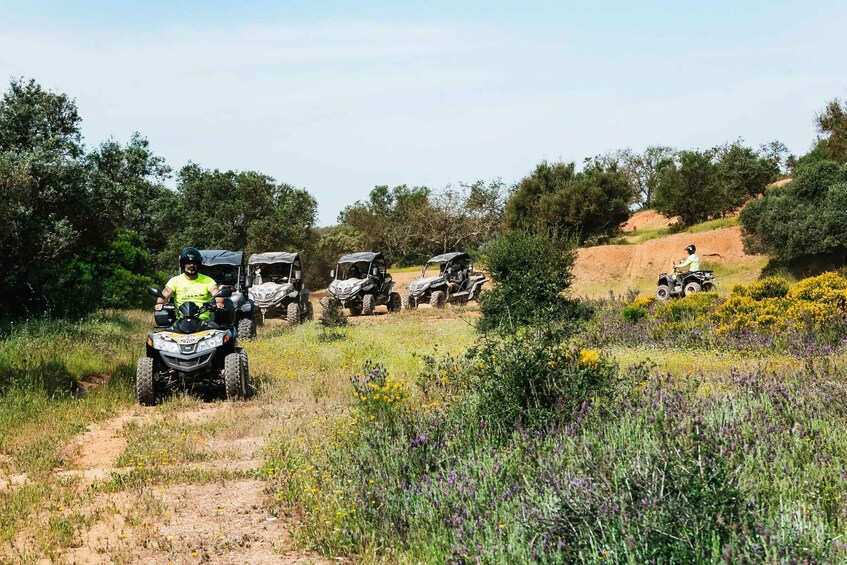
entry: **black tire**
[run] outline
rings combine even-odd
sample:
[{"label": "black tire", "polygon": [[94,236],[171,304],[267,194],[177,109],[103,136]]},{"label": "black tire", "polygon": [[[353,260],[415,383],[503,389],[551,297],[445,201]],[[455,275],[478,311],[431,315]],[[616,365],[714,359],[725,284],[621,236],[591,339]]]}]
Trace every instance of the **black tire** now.
[{"label": "black tire", "polygon": [[238,353],[231,353],[226,356],[224,362],[223,377],[225,386],[226,394],[228,400],[237,400],[245,397],[244,380],[242,377],[242,366],[241,355]]},{"label": "black tire", "polygon": [[153,367],[153,359],[147,356],[139,358],[137,363],[136,380],[136,393],[138,401],[143,405],[148,406],[155,405],[156,401],[154,386]]},{"label": "black tire", "polygon": [[362,306],[349,306],[349,312],[351,316],[358,316],[362,314]]},{"label": "black tire", "polygon": [[477,301],[478,301],[482,290],[482,283],[475,288],[471,297],[472,300]]},{"label": "black tire", "polygon": [[238,340],[246,340],[250,339],[256,335],[255,325],[251,319],[246,318],[239,321],[237,325],[237,336]]},{"label": "black tire", "polygon": [[689,295],[701,291],[701,286],[697,281],[692,281],[687,283],[684,287],[684,295]]},{"label": "black tire", "polygon": [[430,299],[430,305],[434,308],[443,308],[445,304],[446,298],[444,291],[438,290],[432,292]]},{"label": "black tire", "polygon": [[304,316],[304,320],[310,321],[314,319],[314,308],[312,303],[307,301]]},{"label": "black tire", "polygon": [[703,285],[702,291],[707,292],[717,292],[717,288],[716,287],[713,283],[708,282]]},{"label": "black tire", "polygon": [[300,308],[299,303],[293,302],[288,304],[286,312],[286,319],[288,323],[293,325],[300,323]]},{"label": "black tire", "polygon": [[417,308],[417,302],[408,292],[403,294],[401,298],[402,304],[402,308],[405,310],[409,310]]},{"label": "black tire", "polygon": [[668,300],[671,295],[671,288],[667,285],[659,285],[656,290],[655,296],[658,300],[663,301]]},{"label": "black tire", "polygon": [[328,297],[322,297],[319,302],[321,307],[323,311],[325,311],[331,308],[334,301],[335,300],[331,297],[326,296]]},{"label": "black tire", "polygon": [[402,299],[399,293],[395,292],[391,292],[389,297],[389,301],[387,305],[389,313],[397,312],[402,309]]},{"label": "black tire", "polygon": [[243,386],[243,390],[245,391],[245,398],[252,396],[253,390],[249,370],[249,362],[247,352],[243,350],[239,352],[239,354],[241,361],[241,370]]},{"label": "black tire", "polygon": [[361,315],[373,315],[375,308],[375,299],[374,295],[367,294],[362,297],[362,304]]}]

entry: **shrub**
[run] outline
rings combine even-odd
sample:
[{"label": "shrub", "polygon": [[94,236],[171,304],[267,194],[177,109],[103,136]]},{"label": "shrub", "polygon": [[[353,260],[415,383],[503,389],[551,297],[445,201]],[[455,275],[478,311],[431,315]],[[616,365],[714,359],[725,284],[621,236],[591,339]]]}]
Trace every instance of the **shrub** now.
[{"label": "shrub", "polygon": [[568,287],[572,278],[571,271],[574,260],[573,242],[556,237],[517,231],[507,231],[492,242],[485,250],[483,261],[491,275],[494,290],[483,292],[479,305],[483,316],[478,326],[484,331],[497,330],[510,333],[520,326],[556,324],[562,326],[569,326],[576,320],[588,318],[587,308],[576,301],[561,296]]},{"label": "shrub", "polygon": [[631,323],[635,323],[647,316],[647,310],[643,306],[631,304],[624,307],[621,311],[623,318],[627,321]]},{"label": "shrub", "polygon": [[499,341],[485,342],[472,352],[471,390],[477,394],[479,416],[494,428],[507,432],[518,427],[533,429],[546,427],[555,422],[570,421],[580,408],[608,395],[613,387],[616,367],[613,361],[596,351],[566,344],[537,330],[521,329],[516,334]]},{"label": "shrub", "polygon": [[[748,285],[742,292],[754,300],[760,300],[768,298],[785,298],[791,286],[789,281],[781,277],[769,277]],[[736,288],[732,290],[736,293]]]}]

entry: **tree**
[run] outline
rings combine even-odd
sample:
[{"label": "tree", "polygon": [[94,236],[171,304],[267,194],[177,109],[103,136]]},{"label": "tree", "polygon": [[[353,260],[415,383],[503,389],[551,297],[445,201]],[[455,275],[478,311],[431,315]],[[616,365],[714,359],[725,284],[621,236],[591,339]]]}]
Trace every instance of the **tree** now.
[{"label": "tree", "polygon": [[729,145],[716,147],[703,151],[696,150],[680,151],[674,160],[664,161],[658,170],[658,182],[653,202],[655,210],[669,217],[678,216],[683,225],[691,225],[721,216],[740,207],[749,199],[764,192],[767,185],[775,179],[779,168],[770,160],[737,142]]},{"label": "tree", "polygon": [[787,185],[769,190],[761,199],[751,201],[741,212],[740,220],[744,233],[744,248],[749,252],[767,253],[779,259],[787,260],[824,255],[843,256],[847,253],[847,166],[834,161],[816,160],[798,166],[793,181]]},{"label": "tree", "polygon": [[657,145],[647,147],[643,153],[636,153],[630,148],[620,149],[603,157],[604,161],[610,164],[615,163],[628,178],[633,189],[635,199],[644,209],[651,208],[656,187],[658,183],[658,174],[660,166],[667,161],[672,160],[676,154],[676,150],[670,147]]},{"label": "tree", "polygon": [[841,163],[847,162],[847,102],[842,102],[837,98],[827,103],[825,110],[816,116],[816,123],[818,131],[823,136],[819,141],[822,151],[826,157]]},{"label": "tree", "polygon": [[574,233],[581,243],[592,238],[613,235],[629,215],[629,205],[633,197],[632,188],[626,176],[614,163],[610,164],[595,159],[587,161],[584,171],[577,172],[574,164],[556,163],[552,165],[543,162],[537,166],[534,172],[516,185],[506,205],[505,224],[507,228],[542,233]]}]

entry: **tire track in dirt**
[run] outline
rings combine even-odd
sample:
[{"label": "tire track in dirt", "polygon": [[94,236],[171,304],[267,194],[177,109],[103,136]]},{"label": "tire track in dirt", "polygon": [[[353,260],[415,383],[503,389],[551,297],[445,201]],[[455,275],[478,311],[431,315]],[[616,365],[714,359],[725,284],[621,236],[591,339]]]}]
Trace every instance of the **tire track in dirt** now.
[{"label": "tire track in dirt", "polygon": [[[138,407],[103,422],[92,424],[89,430],[71,441],[63,452],[69,463],[55,474],[64,477],[76,477],[80,488],[89,491],[88,508],[74,510],[96,517],[80,537],[79,546],[66,551],[59,562],[94,564],[115,562],[257,564],[330,563],[317,555],[294,550],[287,523],[269,514],[270,496],[266,493],[267,483],[249,475],[263,464],[262,449],[268,436],[285,412],[284,407],[265,404],[254,400],[243,403],[220,402],[186,407],[164,413],[161,409]],[[236,472],[236,478],[217,480],[203,484],[143,484],[116,491],[100,488],[114,476],[131,472],[134,467],[116,467],[116,461],[128,446],[127,431],[129,427],[150,426],[166,419],[199,426],[219,418],[250,423],[232,432],[224,430],[219,437],[215,435],[204,446],[210,457],[206,460],[172,468],[208,472]]]}]

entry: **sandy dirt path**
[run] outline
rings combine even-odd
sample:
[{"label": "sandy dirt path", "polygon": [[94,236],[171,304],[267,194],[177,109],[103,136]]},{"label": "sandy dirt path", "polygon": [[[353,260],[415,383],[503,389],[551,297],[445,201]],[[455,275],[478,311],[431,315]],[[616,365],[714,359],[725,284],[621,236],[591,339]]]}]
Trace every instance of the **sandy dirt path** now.
[{"label": "sandy dirt path", "polygon": [[[258,564],[330,563],[317,555],[295,549],[289,532],[291,524],[269,513],[271,502],[267,483],[252,472],[263,465],[262,448],[286,411],[286,407],[253,401],[238,403],[196,403],[164,413],[161,409],[138,407],[103,422],[92,425],[88,431],[77,437],[65,447],[66,467],[56,471],[57,475],[77,478],[79,487],[91,492],[89,507],[82,512],[93,518],[76,546],[62,554],[58,562],[79,564],[134,563],[174,564],[183,563]],[[117,461],[128,445],[128,430],[157,424],[165,419],[196,426],[218,419],[250,423],[234,427],[231,433],[216,434],[203,445],[207,456],[202,462],[185,465],[191,472],[212,473],[212,480],[144,484],[117,490],[105,487],[116,476],[130,476],[133,467],[118,467]],[[217,472],[222,478],[214,479]]]}]

